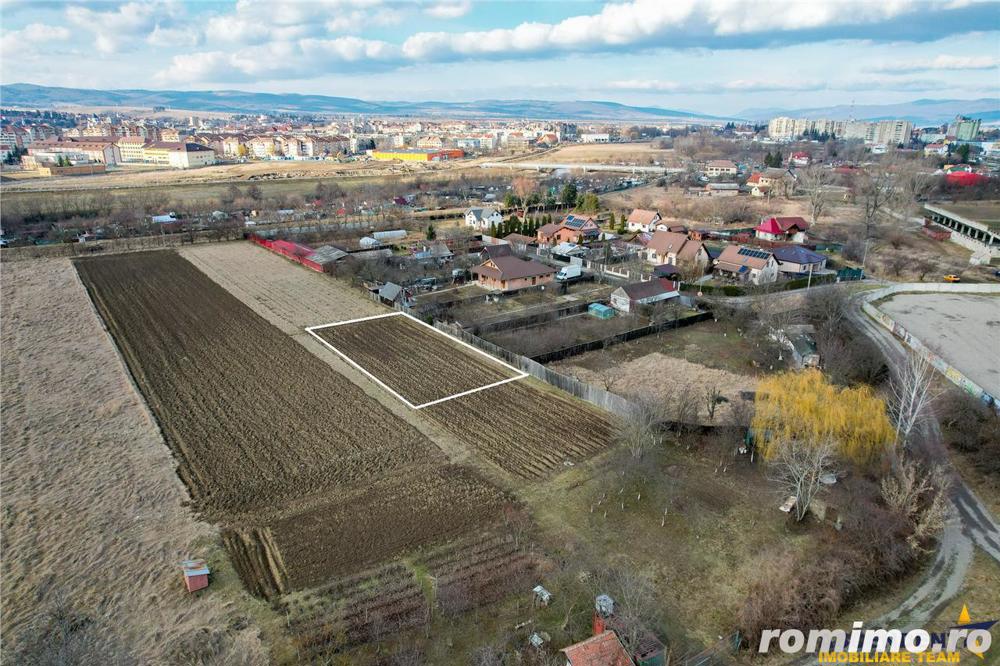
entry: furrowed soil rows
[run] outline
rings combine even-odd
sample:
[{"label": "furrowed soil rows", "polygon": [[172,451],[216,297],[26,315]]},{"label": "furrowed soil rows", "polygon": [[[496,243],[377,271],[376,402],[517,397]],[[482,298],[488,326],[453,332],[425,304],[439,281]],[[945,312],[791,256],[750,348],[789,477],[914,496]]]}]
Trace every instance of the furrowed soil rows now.
[{"label": "furrowed soil rows", "polygon": [[472,446],[485,457],[503,469],[523,478],[541,478],[562,467],[565,462],[582,460],[604,449],[611,439],[611,425],[608,415],[556,391],[542,391],[525,380],[506,384],[427,407],[421,411],[445,429]]},{"label": "furrowed soil rows", "polygon": [[289,586],[294,590],[328,580],[330,574],[344,574],[399,555],[417,546],[440,543],[498,519],[502,507],[512,500],[470,469],[456,466],[445,466],[437,468],[412,468],[401,474],[373,482],[354,495],[281,518],[270,525],[271,532],[289,573]]},{"label": "furrowed soil rows", "polygon": [[243,512],[262,505],[385,474],[411,462],[440,459],[442,453],[416,429],[392,415],[307,350],[261,318],[173,251],[117,255],[77,261],[77,268],[172,447],[180,454],[180,473],[201,509]]},{"label": "furrowed soil rows", "polygon": [[315,333],[416,406],[518,376],[516,372],[403,315],[394,315],[318,329]]}]

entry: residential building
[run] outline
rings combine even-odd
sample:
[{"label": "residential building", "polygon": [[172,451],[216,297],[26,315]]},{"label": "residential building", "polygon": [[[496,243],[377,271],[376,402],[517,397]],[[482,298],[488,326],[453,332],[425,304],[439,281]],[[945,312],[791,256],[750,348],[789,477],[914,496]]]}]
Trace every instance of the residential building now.
[{"label": "residential building", "polygon": [[601,234],[600,227],[592,217],[583,217],[571,214],[560,222],[546,224],[539,228],[537,234],[538,241],[545,244],[570,243],[580,243],[586,241],[599,240]]},{"label": "residential building", "polygon": [[772,253],[766,250],[735,245],[728,245],[714,262],[714,270],[721,275],[742,282],[748,282],[758,285],[772,283],[776,281],[778,274],[778,265]]},{"label": "residential building", "polygon": [[581,133],[578,140],[582,143],[606,143],[610,142],[610,133]]},{"label": "residential building", "polygon": [[634,312],[640,305],[649,305],[671,299],[679,296],[679,282],[671,280],[658,278],[649,281],[633,283],[622,286],[613,291],[610,297],[610,305],[621,312],[627,313]]},{"label": "residential building", "polygon": [[692,240],[684,233],[665,231],[656,231],[646,243],[646,260],[654,265],[665,264],[678,264],[691,262],[702,265],[708,263],[708,255],[703,243],[696,240]]},{"label": "residential building", "polygon": [[955,120],[948,124],[947,135],[961,141],[974,141],[980,130],[981,120],[968,118],[963,116],[956,116]]},{"label": "residential building", "polygon": [[734,176],[738,173],[738,168],[736,164],[729,160],[713,160],[707,162],[705,168],[705,175],[711,178],[723,176]]},{"label": "residential building", "polygon": [[66,154],[81,154],[86,155],[88,161],[110,165],[118,164],[121,160],[121,155],[119,149],[112,140],[106,139],[99,140],[80,138],[49,139],[42,141],[33,142],[28,148],[29,155],[35,155],[39,153]]},{"label": "residential building", "polygon": [[206,166],[215,164],[215,153],[211,148],[195,143],[169,142],[156,142],[145,146],[143,150],[143,161],[178,168],[188,168]]},{"label": "residential building", "polygon": [[789,165],[804,167],[809,165],[811,161],[811,156],[806,152],[798,151],[800,152],[794,152],[789,156]]},{"label": "residential building", "polygon": [[467,210],[465,214],[466,225],[474,227],[481,230],[489,231],[493,225],[499,226],[503,220],[501,213],[496,209],[492,207],[472,207]]},{"label": "residential building", "polygon": [[754,230],[756,238],[763,240],[784,242],[801,243],[805,241],[805,232],[811,227],[802,217],[776,217],[772,216],[763,220]]},{"label": "residential building", "polygon": [[825,270],[827,257],[801,246],[789,245],[774,248],[772,252],[777,263],[779,272],[790,276],[814,274]]},{"label": "residential building", "polygon": [[740,187],[738,183],[708,183],[706,186],[704,191],[710,196],[715,197],[723,197],[738,196],[740,192]]},{"label": "residential building", "polygon": [[948,145],[944,143],[931,143],[925,145],[923,150],[924,156],[946,156],[948,153]]},{"label": "residential building", "polygon": [[246,142],[247,149],[251,157],[258,159],[266,159],[280,152],[274,136],[255,136]]},{"label": "residential building", "polygon": [[550,283],[554,280],[556,270],[535,260],[522,259],[512,255],[487,259],[482,265],[474,267],[471,271],[476,277],[480,285],[488,289],[503,291],[507,292]]},{"label": "residential building", "polygon": [[181,135],[178,129],[172,128],[163,128],[160,132],[160,140],[163,142],[179,142],[181,139]]},{"label": "residential building", "polygon": [[626,221],[626,227],[628,231],[650,233],[656,230],[656,225],[663,219],[657,211],[641,209],[637,208],[632,211]]},{"label": "residential building", "polygon": [[140,136],[128,136],[117,139],[115,143],[119,150],[121,157],[122,163],[135,163],[144,161],[143,149],[146,144],[146,140]]}]

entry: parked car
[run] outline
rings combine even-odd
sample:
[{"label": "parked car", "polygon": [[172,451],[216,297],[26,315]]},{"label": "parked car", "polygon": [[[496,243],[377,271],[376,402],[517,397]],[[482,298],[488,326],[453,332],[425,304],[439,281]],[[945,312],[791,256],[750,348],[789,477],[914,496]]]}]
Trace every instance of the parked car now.
[{"label": "parked car", "polygon": [[954,283],[960,282],[960,278],[958,275],[950,274],[943,276],[943,282]]}]

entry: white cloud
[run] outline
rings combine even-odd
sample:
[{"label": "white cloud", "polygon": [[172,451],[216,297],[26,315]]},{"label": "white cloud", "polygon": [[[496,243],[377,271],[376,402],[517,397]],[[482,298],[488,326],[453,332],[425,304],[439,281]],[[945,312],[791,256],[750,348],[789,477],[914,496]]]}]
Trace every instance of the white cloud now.
[{"label": "white cloud", "polygon": [[773,92],[813,92],[825,90],[846,91],[866,91],[875,90],[898,91],[922,91],[939,89],[945,85],[942,81],[884,76],[866,76],[839,80],[797,79],[770,80],[766,79],[739,79],[724,81],[708,81],[690,84],[652,79],[637,79],[610,81],[605,86],[609,89],[655,94],[661,93],[682,94],[705,94],[703,95]]},{"label": "white cloud", "polygon": [[446,20],[459,18],[466,15],[472,8],[471,0],[445,0],[447,1],[437,2],[429,6],[424,10],[426,14],[435,18]]},{"label": "white cloud", "polygon": [[896,72],[900,73],[922,71],[947,71],[970,70],[985,70],[1000,67],[1000,59],[992,56],[964,56],[940,55],[932,59],[920,59],[905,61],[899,61],[887,63],[872,68],[872,71],[881,72]]},{"label": "white cloud", "polygon": [[19,30],[5,31],[0,39],[0,53],[5,57],[31,57],[49,51],[58,51],[63,44],[71,38],[71,31],[64,27],[38,23],[32,23]]},{"label": "white cloud", "polygon": [[154,0],[149,2],[129,2],[118,5],[114,10],[95,10],[85,5],[67,5],[65,13],[68,23],[93,34],[95,48],[103,55],[114,54],[137,45],[160,27],[167,29],[183,15],[183,6],[175,0]]},{"label": "white cloud", "polygon": [[282,77],[301,77],[303,71],[330,73],[342,66],[360,63],[393,63],[399,60],[399,48],[384,41],[362,39],[352,35],[330,39],[310,38],[285,42],[272,42],[256,47],[231,51],[217,51],[176,55],[168,68],[156,74],[157,81],[164,84],[185,84],[199,82],[245,81],[267,80]]}]

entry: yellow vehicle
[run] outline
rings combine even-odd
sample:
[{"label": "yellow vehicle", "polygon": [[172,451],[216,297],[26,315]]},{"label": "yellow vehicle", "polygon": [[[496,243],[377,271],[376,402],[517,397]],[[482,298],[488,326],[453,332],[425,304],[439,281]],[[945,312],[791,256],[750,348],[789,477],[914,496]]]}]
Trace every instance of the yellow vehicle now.
[{"label": "yellow vehicle", "polygon": [[960,282],[960,278],[958,275],[950,274],[943,276],[943,282],[954,283]]}]

